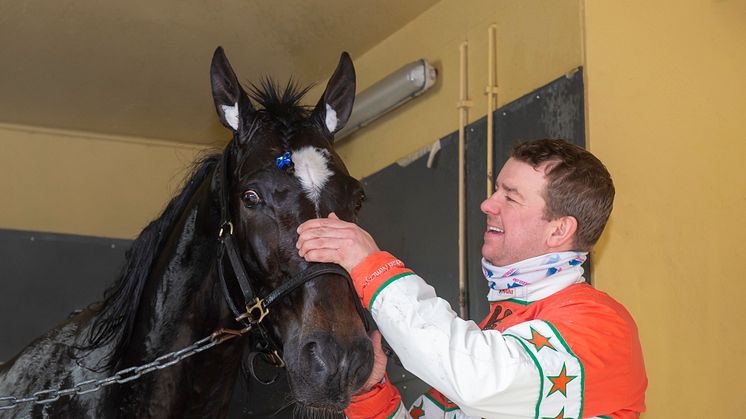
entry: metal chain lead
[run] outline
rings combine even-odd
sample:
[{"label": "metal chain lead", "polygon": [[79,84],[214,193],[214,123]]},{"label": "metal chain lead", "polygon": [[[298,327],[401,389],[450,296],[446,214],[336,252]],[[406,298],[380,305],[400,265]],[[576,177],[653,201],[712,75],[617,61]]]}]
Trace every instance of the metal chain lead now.
[{"label": "metal chain lead", "polygon": [[116,383],[121,384],[136,380],[144,375],[156,370],[160,370],[170,367],[191,356],[211,348],[224,342],[247,333],[251,330],[251,325],[239,330],[231,329],[220,329],[207,336],[180,350],[168,353],[157,358],[153,361],[143,365],[125,368],[106,378],[86,380],[66,389],[50,389],[39,391],[28,397],[18,397],[12,396],[0,397],[0,411],[12,409],[28,403],[39,405],[55,402],[62,397],[92,393],[100,390],[105,387]]}]

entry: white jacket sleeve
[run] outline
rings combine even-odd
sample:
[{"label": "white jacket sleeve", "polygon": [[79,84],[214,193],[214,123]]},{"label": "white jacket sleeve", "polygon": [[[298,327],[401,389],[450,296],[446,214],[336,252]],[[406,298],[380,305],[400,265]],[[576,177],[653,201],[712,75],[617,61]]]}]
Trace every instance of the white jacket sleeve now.
[{"label": "white jacket sleeve", "polygon": [[536,406],[542,390],[539,371],[531,356],[517,340],[493,330],[482,331],[476,323],[459,318],[446,301],[437,297],[433,288],[417,275],[411,274],[395,280],[380,290],[371,307],[371,313],[386,340],[402,361],[404,367],[457,404],[466,415],[482,417],[521,418],[536,416]]}]

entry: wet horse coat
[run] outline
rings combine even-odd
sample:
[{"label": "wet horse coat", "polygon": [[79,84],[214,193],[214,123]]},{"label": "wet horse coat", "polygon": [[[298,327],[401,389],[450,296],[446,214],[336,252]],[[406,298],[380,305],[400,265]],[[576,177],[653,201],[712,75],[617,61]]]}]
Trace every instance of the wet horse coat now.
[{"label": "wet horse coat", "polygon": [[[344,53],[317,106],[311,110],[298,104],[305,91],[290,85],[280,90],[269,79],[252,90],[251,99],[241,86],[220,47],[214,54],[211,70],[213,96],[220,121],[233,132],[233,139],[225,150],[225,164],[219,155],[201,160],[181,192],[170,202],[160,217],[149,224],[132,245],[118,281],[107,291],[102,302],[93,305],[44,334],[0,368],[0,396],[27,396],[41,390],[68,388],[87,380],[105,378],[124,368],[147,363],[168,352],[180,349],[222,327],[238,328],[221,289],[219,270],[227,277],[229,295],[240,295],[230,269],[218,263],[218,233],[221,227],[218,168],[226,164],[228,206],[240,258],[257,293],[264,296],[310,266],[295,250],[296,229],[303,221],[334,212],[343,219],[354,220],[363,198],[362,187],[348,172],[333,149],[333,134],[343,127],[350,115],[355,91],[354,70],[350,58]],[[345,277],[327,273],[304,284],[277,302],[264,322],[281,348],[293,399],[310,410],[339,411],[347,405],[352,394],[366,379],[372,366],[372,350]],[[43,405],[25,404],[10,410],[0,411],[0,415],[46,417],[225,417],[241,362],[248,357],[254,338],[246,336],[208,349],[164,370],[155,371],[129,383],[111,385],[90,394],[67,397]],[[285,155],[285,166],[277,161]]]}]

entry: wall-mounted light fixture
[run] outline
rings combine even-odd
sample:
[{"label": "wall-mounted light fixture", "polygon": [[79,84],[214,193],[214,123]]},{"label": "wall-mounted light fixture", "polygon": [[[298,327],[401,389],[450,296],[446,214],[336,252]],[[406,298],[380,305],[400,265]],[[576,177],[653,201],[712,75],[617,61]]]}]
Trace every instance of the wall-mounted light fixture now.
[{"label": "wall-mounted light fixture", "polygon": [[355,102],[351,116],[346,126],[335,135],[335,141],[340,140],[377,119],[388,112],[398,107],[432,87],[437,78],[437,71],[424,59],[420,59],[404,66],[372,85],[360,93],[356,95]]}]

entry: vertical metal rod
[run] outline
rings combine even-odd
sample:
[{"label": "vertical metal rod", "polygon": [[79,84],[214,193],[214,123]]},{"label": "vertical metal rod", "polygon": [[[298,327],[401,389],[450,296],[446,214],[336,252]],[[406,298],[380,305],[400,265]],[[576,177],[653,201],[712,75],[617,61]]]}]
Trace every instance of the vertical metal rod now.
[{"label": "vertical metal rod", "polygon": [[465,166],[464,158],[465,148],[465,129],[468,119],[468,108],[473,105],[468,99],[468,85],[467,60],[468,42],[466,41],[459,46],[460,56],[460,68],[459,99],[457,106],[459,113],[459,143],[458,151],[459,155],[458,168],[458,199],[459,213],[458,217],[459,235],[458,239],[459,255],[459,307],[460,315],[463,319],[468,317],[468,305],[466,285],[465,260]]},{"label": "vertical metal rod", "polygon": [[492,24],[488,29],[488,67],[487,71],[488,77],[488,83],[485,92],[487,96],[487,149],[486,153],[487,163],[487,192],[486,196],[490,197],[494,190],[493,182],[494,178],[493,147],[494,140],[493,127],[493,116],[496,106],[498,87],[496,81],[496,25]]}]

